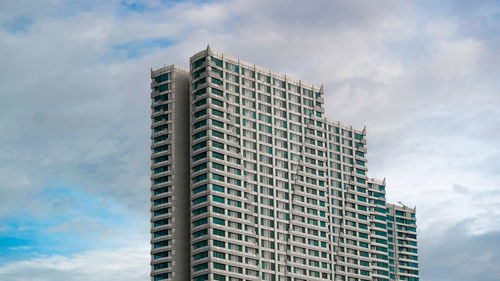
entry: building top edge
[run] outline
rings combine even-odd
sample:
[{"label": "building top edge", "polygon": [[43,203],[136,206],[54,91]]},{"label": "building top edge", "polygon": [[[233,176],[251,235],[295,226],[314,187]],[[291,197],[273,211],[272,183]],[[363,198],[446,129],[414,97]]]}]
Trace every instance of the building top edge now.
[{"label": "building top edge", "polygon": [[197,53],[190,58],[190,65],[195,61],[200,58],[209,55],[215,55],[219,57],[223,57],[226,60],[243,65],[256,70],[262,73],[270,74],[274,77],[279,78],[286,80],[295,84],[299,84],[304,87],[313,89],[323,94],[322,86],[319,86],[311,83],[288,75],[265,67],[260,66],[254,63],[251,63],[247,61],[228,55],[224,53],[215,51],[211,49],[206,49]]},{"label": "building top edge", "polygon": [[376,184],[380,185],[385,186],[385,180],[381,179],[383,180],[374,178],[369,178],[368,181],[370,183]]},{"label": "building top edge", "polygon": [[171,64],[173,65],[164,66],[155,70],[151,69],[152,74],[156,74],[168,72],[172,71],[189,72],[189,69],[175,64]]},{"label": "building top edge", "polygon": [[386,202],[386,207],[389,208],[397,210],[407,211],[416,212],[416,207],[413,208],[405,205],[403,203],[399,202],[399,206],[398,204],[394,204],[392,203]]},{"label": "building top edge", "polygon": [[325,118],[327,124],[337,126],[337,127],[349,129],[354,131],[358,133],[363,133],[363,128],[356,127],[352,125],[341,122],[341,121],[329,119],[330,118],[326,117]]}]

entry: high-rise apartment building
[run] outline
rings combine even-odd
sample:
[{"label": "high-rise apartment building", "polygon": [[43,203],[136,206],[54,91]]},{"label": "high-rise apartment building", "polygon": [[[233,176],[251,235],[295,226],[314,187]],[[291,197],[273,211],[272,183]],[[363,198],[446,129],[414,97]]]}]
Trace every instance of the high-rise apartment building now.
[{"label": "high-rise apartment building", "polygon": [[388,251],[389,265],[391,270],[390,277],[396,280],[418,280],[418,256],[416,230],[416,210],[405,206],[399,206],[391,204],[387,204],[387,227]]},{"label": "high-rise apartment building", "polygon": [[189,70],[176,66],[170,66],[151,72],[152,86],[152,126],[151,167],[152,173],[151,180],[152,184],[151,195],[151,244],[152,270],[154,274],[154,280],[189,280],[190,270],[190,257],[189,248],[190,224],[189,220],[190,214],[190,166],[189,155],[190,151],[189,142],[190,111],[189,100]]},{"label": "high-rise apartment building", "polygon": [[418,258],[414,209],[387,204],[385,198],[385,181],[367,178],[366,131],[328,120],[324,115],[323,88],[272,71],[208,49],[191,56],[189,72],[175,65],[152,71],[152,143],[151,280],[357,280],[418,280]]}]

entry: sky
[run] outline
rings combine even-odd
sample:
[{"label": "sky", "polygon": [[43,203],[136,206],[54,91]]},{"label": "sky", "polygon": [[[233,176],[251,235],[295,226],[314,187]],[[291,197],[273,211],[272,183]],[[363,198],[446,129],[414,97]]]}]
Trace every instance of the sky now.
[{"label": "sky", "polygon": [[431,1],[374,1],[370,0],[300,1],[283,0],[185,1],[20,1],[0,1],[0,280],[138,281],[149,279],[150,70],[175,63],[187,67],[189,57],[209,45],[212,49],[303,80],[325,88],[325,111],[328,117],[359,128],[367,127],[369,177],[387,180],[388,201],[417,208],[420,273],[422,281],[500,281],[500,3],[496,1],[435,0]]}]

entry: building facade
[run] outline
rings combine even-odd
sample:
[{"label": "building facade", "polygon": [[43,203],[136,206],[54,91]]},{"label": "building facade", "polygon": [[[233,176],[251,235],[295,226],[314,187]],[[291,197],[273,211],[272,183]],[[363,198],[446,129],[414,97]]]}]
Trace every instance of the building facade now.
[{"label": "building facade", "polygon": [[187,156],[190,152],[189,147],[189,70],[176,66],[170,66],[151,72],[152,84],[151,104],[152,111],[151,118],[152,122],[151,169],[151,264],[154,280],[189,280],[190,270],[190,262],[189,247],[190,224],[189,220],[190,212],[189,206],[190,188],[189,174],[190,162]]},{"label": "building facade", "polygon": [[[414,209],[401,209],[385,202],[385,181],[367,178],[366,131],[329,120],[324,116],[324,93],[322,88],[208,49],[191,56],[189,73],[175,65],[152,72],[152,220],[152,280],[380,280],[418,280],[418,265]],[[159,165],[155,160],[167,155],[166,165]],[[166,94],[168,99],[158,104],[157,98]],[[165,125],[167,129],[163,135],[156,129]],[[158,82],[165,73],[173,78]],[[157,149],[163,145],[169,146],[165,153]],[[157,193],[162,187],[169,191]],[[167,119],[158,122],[165,114]]]}]

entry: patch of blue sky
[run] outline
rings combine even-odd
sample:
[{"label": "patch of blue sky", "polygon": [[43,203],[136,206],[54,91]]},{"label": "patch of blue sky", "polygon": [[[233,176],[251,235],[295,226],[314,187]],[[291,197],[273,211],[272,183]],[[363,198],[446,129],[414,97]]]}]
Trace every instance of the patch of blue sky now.
[{"label": "patch of blue sky", "polygon": [[134,11],[137,12],[141,12],[145,10],[148,6],[143,2],[139,1],[121,1],[120,4],[123,7],[128,10]]},{"label": "patch of blue sky", "polygon": [[[77,0],[75,1],[61,1],[63,2],[53,4],[50,13],[46,16],[57,18],[68,18],[77,15],[95,10],[99,7],[99,1],[91,1]],[[106,4],[100,3],[101,7]]]},{"label": "patch of blue sky", "polygon": [[[425,23],[431,20],[444,21],[451,19],[461,22],[473,19],[474,21],[474,25],[480,26],[493,19],[497,20],[500,16],[498,12],[500,5],[497,0],[471,1],[462,1],[416,1],[415,8],[420,20]],[[497,21],[494,22],[497,28],[498,26]]]},{"label": "patch of blue sky", "polygon": [[225,0],[161,0],[161,2],[165,4],[180,3],[209,3],[218,2],[222,2]]},{"label": "patch of blue sky", "polygon": [[488,1],[464,1],[455,7],[455,13],[460,23],[460,27],[459,32],[463,37],[467,37],[479,39],[484,42],[497,46],[499,42],[500,26],[500,2],[498,1],[486,0]]},{"label": "patch of blue sky", "polygon": [[140,1],[136,1],[124,0],[125,1],[121,1],[118,8],[119,14],[136,13],[141,13],[153,11],[153,9],[149,6],[148,6],[147,2]]},{"label": "patch of blue sky", "polygon": [[21,260],[27,257],[31,257],[38,256],[33,253],[33,241],[32,239],[9,236],[3,236],[7,234],[0,232],[0,265],[9,262],[14,261]]},{"label": "patch of blue sky", "polygon": [[124,0],[120,2],[118,12],[122,15],[129,13],[141,13],[156,12],[162,8],[170,8],[179,4],[186,3],[196,3],[200,4],[214,2],[219,2],[221,1],[205,0],[162,0],[160,5],[152,5],[148,1],[134,0]]},{"label": "patch of blue sky", "polygon": [[25,15],[21,16],[18,16],[13,19],[10,21],[2,25],[3,28],[7,31],[11,33],[19,33],[26,32],[33,22],[33,18],[29,16]]},{"label": "patch of blue sky", "polygon": [[145,54],[150,52],[155,49],[161,49],[166,48],[175,44],[174,40],[167,38],[153,38],[151,39],[137,40],[129,41],[129,42],[112,46],[113,51],[119,56],[123,56],[127,59],[136,59],[141,57]]},{"label": "patch of blue sky", "polygon": [[0,264],[4,263],[33,257],[44,256],[55,254],[65,254],[83,251],[85,243],[81,243],[82,241],[76,237],[75,233],[50,232],[50,227],[56,223],[53,219],[37,219],[33,217],[20,216],[2,220],[2,224],[9,227],[1,233],[0,244]]},{"label": "patch of blue sky", "polygon": [[442,18],[442,17],[450,14],[454,4],[453,1],[416,1],[415,6],[418,15],[422,18]]},{"label": "patch of blue sky", "polygon": [[48,189],[39,194],[36,201],[45,203],[42,207],[35,207],[13,217],[0,219],[0,224],[4,227],[0,228],[0,263],[33,257],[57,254],[63,255],[81,252],[101,247],[118,246],[122,241],[117,237],[110,239],[110,232],[118,234],[120,229],[128,229],[134,224],[128,217],[127,213],[109,203],[104,203],[102,199],[94,195],[86,193],[76,188],[68,186]]}]

